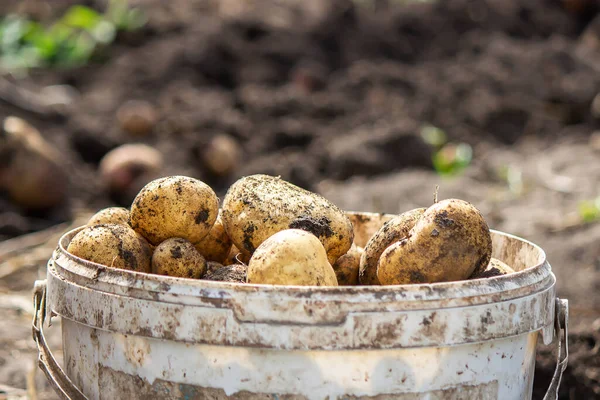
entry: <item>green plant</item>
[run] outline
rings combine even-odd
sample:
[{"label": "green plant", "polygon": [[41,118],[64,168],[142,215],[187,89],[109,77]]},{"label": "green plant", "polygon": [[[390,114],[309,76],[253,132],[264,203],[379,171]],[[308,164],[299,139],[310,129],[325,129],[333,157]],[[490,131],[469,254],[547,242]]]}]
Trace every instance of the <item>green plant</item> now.
[{"label": "green plant", "polygon": [[132,9],[123,1],[112,0],[105,13],[101,14],[91,8],[79,5],[75,5],[69,8],[62,17],[50,26],[46,27],[21,15],[12,14],[5,17],[0,21],[0,69],[15,72],[26,72],[29,68],[44,67],[72,67],[86,64],[95,56],[100,48],[113,42],[118,31],[130,31],[140,28],[146,21],[144,14],[138,9]]},{"label": "green plant", "polygon": [[448,142],[448,138],[445,132],[441,129],[427,124],[421,127],[420,135],[423,140],[434,149],[434,153],[432,157],[433,166],[437,173],[442,176],[452,176],[460,174],[472,161],[472,150],[471,146],[465,143],[461,143],[457,144]]},{"label": "green plant", "polygon": [[585,223],[589,223],[594,222],[600,220],[600,196],[593,200],[587,200],[583,201],[578,204],[578,213],[581,219]]},{"label": "green plant", "polygon": [[497,176],[507,184],[508,188],[513,195],[519,196],[523,194],[525,190],[525,183],[523,177],[523,172],[518,166],[510,164],[502,165],[497,171]]},{"label": "green plant", "polygon": [[444,176],[454,176],[459,174],[472,162],[472,150],[471,146],[465,143],[456,144],[448,143],[438,150],[433,156],[433,165],[438,174]]},{"label": "green plant", "polygon": [[438,149],[447,143],[447,136],[443,130],[434,126],[430,125],[424,125],[421,129],[420,134],[423,140],[428,144]]}]

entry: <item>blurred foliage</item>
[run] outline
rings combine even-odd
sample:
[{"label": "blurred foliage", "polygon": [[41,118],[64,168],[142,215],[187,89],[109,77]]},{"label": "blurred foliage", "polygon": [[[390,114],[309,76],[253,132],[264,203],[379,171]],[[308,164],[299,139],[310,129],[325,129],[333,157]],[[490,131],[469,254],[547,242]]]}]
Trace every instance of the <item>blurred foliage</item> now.
[{"label": "blurred foliage", "polygon": [[460,174],[472,162],[472,150],[471,146],[465,143],[449,143],[446,133],[442,130],[432,125],[426,125],[421,128],[420,134],[425,142],[434,148],[434,153],[432,159],[434,168],[439,175],[444,176],[454,176]]},{"label": "blurred foliage", "polygon": [[430,125],[426,125],[421,128],[421,133],[420,131],[421,136],[426,143],[436,148],[437,150],[445,144],[447,143],[447,137],[444,131],[434,126]]},{"label": "blurred foliage", "polygon": [[140,28],[146,23],[146,19],[141,10],[129,7],[126,1],[111,0],[104,15],[83,5],[75,5],[69,8],[61,18],[48,27],[31,20],[27,16],[14,14],[5,16],[0,22],[0,69],[12,72],[24,72],[31,68],[44,67],[72,67],[84,65],[90,61],[101,47],[113,42],[118,31],[130,31]]},{"label": "blurred foliage", "polygon": [[587,223],[594,222],[600,220],[600,196],[593,200],[588,200],[580,202],[578,206],[578,212],[580,217],[583,222]]},{"label": "blurred foliage", "polygon": [[524,183],[522,170],[518,166],[512,165],[504,165],[499,168],[498,172],[498,176],[501,180],[505,181],[511,193],[517,196],[523,195],[525,187]]},{"label": "blurred foliage", "polygon": [[438,174],[445,176],[454,176],[459,174],[472,162],[472,150],[471,146],[465,143],[456,144],[448,143],[435,153],[433,157],[433,165]]}]

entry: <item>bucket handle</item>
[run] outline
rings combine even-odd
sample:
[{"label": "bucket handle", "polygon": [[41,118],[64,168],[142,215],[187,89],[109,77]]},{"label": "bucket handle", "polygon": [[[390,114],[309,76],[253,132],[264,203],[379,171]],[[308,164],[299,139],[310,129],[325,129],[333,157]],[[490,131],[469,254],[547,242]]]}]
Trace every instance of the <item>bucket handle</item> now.
[{"label": "bucket handle", "polygon": [[64,400],[88,400],[85,396],[75,385],[64,372],[54,357],[47,344],[43,331],[43,327],[46,316],[46,280],[37,280],[34,285],[33,298],[34,312],[32,326],[33,339],[36,343],[38,348],[38,364],[45,374],[47,378],[60,398]]},{"label": "bucket handle", "polygon": [[558,400],[559,389],[563,373],[567,366],[568,360],[568,300],[564,299],[556,298],[555,313],[554,326],[555,324],[555,332],[558,337],[557,340],[557,364],[549,387],[543,399],[544,400]]},{"label": "bucket handle", "polygon": [[[36,343],[38,348],[38,364],[61,399],[66,400],[87,400],[87,398],[76,386],[65,373],[56,360],[48,346],[44,335],[43,328],[46,316],[46,280],[37,280],[34,285],[33,298],[34,312],[32,324],[33,339]],[[543,400],[558,400],[558,391],[563,373],[566,368],[568,359],[568,300],[556,298],[555,315],[555,331],[557,338],[557,364],[549,387]]]}]

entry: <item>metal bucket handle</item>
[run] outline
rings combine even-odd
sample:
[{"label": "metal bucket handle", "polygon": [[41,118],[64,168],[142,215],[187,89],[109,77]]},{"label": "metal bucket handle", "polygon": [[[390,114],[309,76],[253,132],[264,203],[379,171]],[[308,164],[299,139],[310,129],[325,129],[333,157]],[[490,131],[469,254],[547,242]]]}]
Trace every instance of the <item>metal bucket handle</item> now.
[{"label": "metal bucket handle", "polygon": [[[46,342],[43,330],[43,326],[46,318],[46,280],[39,280],[34,283],[33,300],[34,310],[32,326],[33,339],[36,343],[38,348],[38,365],[44,372],[60,398],[66,400],[87,400],[86,396],[81,392],[65,373],[56,360]],[[558,400],[558,391],[563,373],[567,366],[568,356],[568,300],[556,298],[555,317],[555,335],[560,338],[556,340],[557,358],[557,364],[551,382],[543,400]]]}]

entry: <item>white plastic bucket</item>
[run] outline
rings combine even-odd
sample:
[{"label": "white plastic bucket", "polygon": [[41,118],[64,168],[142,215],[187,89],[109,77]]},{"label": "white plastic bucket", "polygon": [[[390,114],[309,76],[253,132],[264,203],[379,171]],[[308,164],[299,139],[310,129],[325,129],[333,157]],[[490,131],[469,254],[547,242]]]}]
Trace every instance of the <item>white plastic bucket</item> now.
[{"label": "white plastic bucket", "polygon": [[[47,282],[39,282],[35,294],[34,338],[40,349],[40,365],[63,398],[120,399],[175,398],[180,399],[359,399],[531,399],[537,338],[540,333],[545,344],[552,342],[555,331],[561,334],[560,346],[566,336],[567,304],[555,296],[555,278],[541,248],[527,241],[493,230],[493,256],[512,266],[517,273],[488,279],[420,285],[339,287],[332,288],[247,285],[167,277],[107,268],[73,257],[64,250],[78,229],[65,234],[48,265]],[[61,315],[66,377],[47,347],[43,336],[44,318]],[[366,213],[352,213],[357,244],[362,245],[391,216]],[[565,355],[559,364],[547,398],[555,398],[566,361]]]}]

